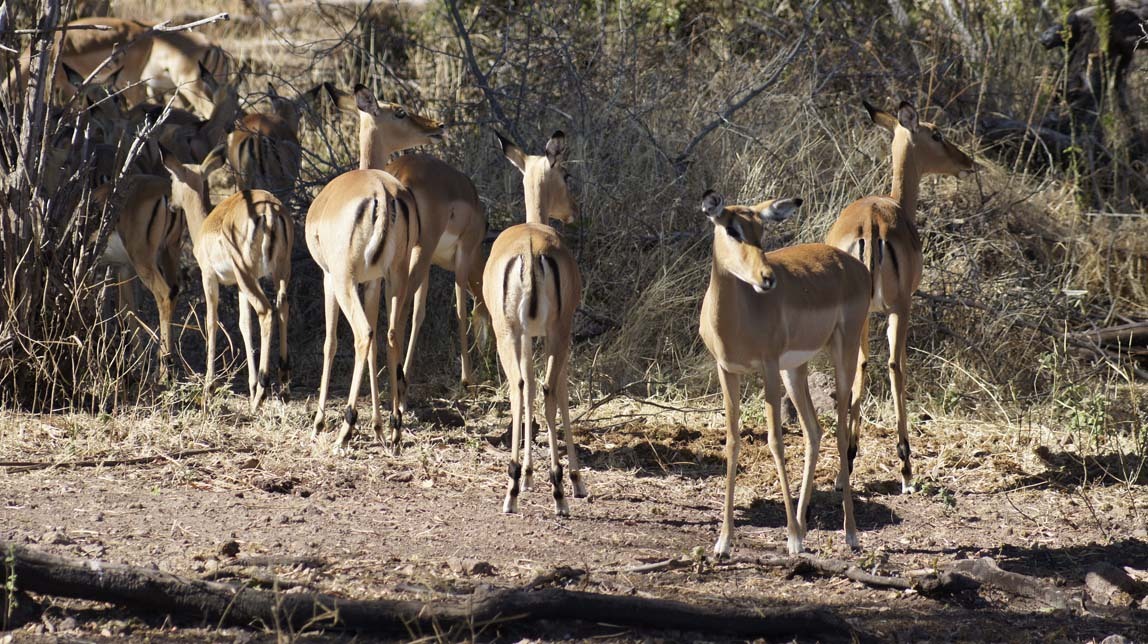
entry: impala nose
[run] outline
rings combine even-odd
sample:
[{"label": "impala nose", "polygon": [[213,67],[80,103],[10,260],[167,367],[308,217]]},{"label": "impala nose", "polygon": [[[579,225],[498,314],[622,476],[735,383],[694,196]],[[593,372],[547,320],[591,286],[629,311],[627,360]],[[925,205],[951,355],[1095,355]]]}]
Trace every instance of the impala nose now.
[{"label": "impala nose", "polygon": [[762,294],[766,293],[771,290],[776,286],[776,279],[771,273],[762,273],[759,284],[754,284],[753,287],[756,292]]}]

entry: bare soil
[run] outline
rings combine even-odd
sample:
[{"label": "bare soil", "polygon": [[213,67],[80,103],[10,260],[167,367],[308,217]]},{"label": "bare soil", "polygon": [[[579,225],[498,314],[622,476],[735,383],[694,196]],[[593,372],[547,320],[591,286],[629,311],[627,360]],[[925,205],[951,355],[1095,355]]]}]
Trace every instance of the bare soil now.
[{"label": "bare soil", "polygon": [[[10,413],[3,418],[0,451],[8,461],[53,461],[163,454],[208,447],[216,452],[150,464],[0,472],[0,538],[63,554],[151,566],[180,575],[277,584],[286,593],[295,585],[352,598],[458,599],[480,586],[515,587],[567,566],[586,572],[550,582],[587,590],[756,607],[816,604],[832,608],[862,630],[889,641],[1097,641],[1111,634],[1148,639],[1148,611],[1133,608],[1075,617],[1048,610],[1037,602],[981,590],[939,600],[908,592],[878,591],[844,579],[787,577],[786,571],[753,563],[758,558],[777,556],[784,546],[784,513],[762,429],[748,420],[739,482],[734,561],[723,563],[706,558],[718,532],[724,471],[724,423],[711,397],[673,411],[627,398],[573,410],[591,498],[571,501],[571,518],[554,517],[543,434],[535,446],[537,475],[516,516],[500,513],[507,464],[505,403],[490,390],[457,401],[416,397],[413,421],[399,457],[360,432],[350,458],[329,457],[330,431],[315,445],[309,439],[310,401],[269,401],[257,418],[247,415],[242,397],[230,395],[214,413],[166,410],[135,417],[32,417]],[[913,444],[921,490],[909,496],[900,494],[892,431],[867,425],[854,481],[863,550],[855,554],[842,544],[840,495],[832,491],[836,462],[834,441],[824,440],[806,547],[887,574],[939,567],[959,558],[993,556],[1004,569],[1076,586],[1097,561],[1148,569],[1148,495],[1144,473],[1117,453],[1081,458],[1075,445],[971,422],[937,421],[918,424]],[[89,602],[26,597],[13,616],[15,641],[106,641],[125,638],[161,641],[240,641],[324,634],[231,629],[133,613]],[[463,633],[411,633],[441,639],[589,638],[694,640],[696,634],[631,632],[603,625],[547,625]],[[691,568],[647,573],[618,572],[627,567],[674,557],[697,558]],[[800,466],[800,434],[790,425],[786,436],[792,478]],[[233,557],[284,557],[271,567],[232,567]]]}]

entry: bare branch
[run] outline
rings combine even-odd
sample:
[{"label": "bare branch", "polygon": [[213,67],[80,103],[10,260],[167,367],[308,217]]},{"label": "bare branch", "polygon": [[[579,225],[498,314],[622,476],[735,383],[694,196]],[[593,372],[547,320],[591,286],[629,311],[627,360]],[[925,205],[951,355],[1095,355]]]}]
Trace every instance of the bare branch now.
[{"label": "bare branch", "polygon": [[489,103],[491,111],[498,122],[509,131],[513,138],[518,141],[522,140],[513,122],[508,118],[490,85],[487,77],[482,71],[478,65],[468,31],[459,12],[456,0],[443,0],[451,16],[454,29],[463,46],[466,64],[475,79],[476,84],[481,90]]}]

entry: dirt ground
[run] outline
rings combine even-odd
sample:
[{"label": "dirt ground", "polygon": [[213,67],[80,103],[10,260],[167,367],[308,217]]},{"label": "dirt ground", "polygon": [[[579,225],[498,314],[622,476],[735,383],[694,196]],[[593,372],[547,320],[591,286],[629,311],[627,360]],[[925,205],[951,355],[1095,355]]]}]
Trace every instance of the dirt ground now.
[{"label": "dirt ground", "polygon": [[[733,564],[703,560],[690,568],[649,573],[618,572],[644,562],[709,554],[718,531],[724,469],[722,420],[713,397],[673,410],[626,398],[573,409],[590,499],[571,499],[571,518],[553,516],[544,437],[534,446],[538,472],[516,516],[500,513],[508,454],[500,444],[507,426],[506,406],[491,390],[457,401],[417,397],[414,415],[400,457],[360,433],[348,458],[327,455],[331,432],[315,445],[309,439],[310,400],[270,401],[256,418],[246,413],[243,398],[228,393],[213,412],[157,410],[135,417],[31,417],[6,412],[0,446],[5,461],[43,461],[130,457],[211,448],[218,451],[151,464],[0,472],[0,538],[61,554],[148,566],[190,577],[218,576],[243,582],[272,573],[284,589],[292,584],[352,598],[458,599],[481,585],[513,588],[563,566],[587,572],[558,582],[576,589],[745,606],[821,605],[833,609],[857,627],[886,641],[1098,641],[1113,634],[1148,640],[1148,610],[1132,608],[1079,617],[1054,612],[1037,602],[981,589],[938,601],[912,592],[877,590],[843,579],[788,577],[784,569],[754,564],[755,559],[778,556],[784,546],[784,513],[761,427],[748,420],[739,482]],[[893,435],[888,429],[867,425],[854,480],[863,551],[851,554],[842,541],[840,496],[831,490],[837,460],[832,440],[823,445],[806,549],[887,574],[939,567],[957,559],[991,555],[1005,569],[1077,587],[1095,562],[1148,569],[1146,476],[1114,454],[1080,459],[1073,444],[1054,447],[1055,439],[977,424],[935,421],[920,424],[913,443],[921,491],[900,495]],[[14,641],[107,641],[121,639],[243,641],[323,634],[246,631],[134,614],[92,603],[39,597],[15,613]],[[696,633],[637,633],[603,625],[558,626],[481,631],[477,638],[695,640]],[[239,556],[297,557],[301,563],[261,570],[226,567],[236,549]],[[792,478],[800,466],[798,429],[789,424],[786,437]],[[445,639],[470,639],[471,633],[411,633]]]}]

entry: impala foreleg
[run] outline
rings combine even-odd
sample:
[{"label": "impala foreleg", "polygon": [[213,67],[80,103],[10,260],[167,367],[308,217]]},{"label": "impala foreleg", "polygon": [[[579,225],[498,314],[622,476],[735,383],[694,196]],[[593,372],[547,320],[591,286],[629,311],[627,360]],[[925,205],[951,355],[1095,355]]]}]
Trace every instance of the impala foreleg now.
[{"label": "impala foreleg", "polygon": [[718,366],[718,372],[723,394],[726,418],[726,457],[727,463],[726,484],[722,520],[719,537],[714,547],[714,555],[720,558],[728,557],[731,550],[734,519],[733,514],[734,494],[740,448],[740,379],[738,375],[725,370]]},{"label": "impala foreleg", "polygon": [[460,383],[464,390],[473,382],[469,352],[468,331],[468,323],[466,275],[456,272],[455,277],[455,310],[460,347],[461,363],[461,374]]},{"label": "impala foreleg", "polygon": [[203,395],[203,406],[206,411],[214,382],[218,318],[219,284],[205,269],[202,281],[204,291],[205,307],[205,331],[207,343],[206,368]]},{"label": "impala foreleg", "polygon": [[911,493],[915,490],[912,481],[912,470],[908,430],[908,423],[905,396],[905,387],[906,351],[909,316],[909,308],[907,303],[903,310],[889,314],[888,338],[890,349],[889,372],[893,395],[897,426],[897,452],[902,462],[901,475],[903,493]]},{"label": "impala foreleg", "polygon": [[401,450],[401,439],[403,416],[406,406],[407,386],[408,380],[401,363],[402,342],[405,335],[405,325],[407,317],[407,308],[410,296],[407,275],[404,271],[392,271],[391,275],[386,279],[389,320],[390,325],[387,336],[387,355],[389,382],[391,389],[391,432],[392,452],[397,455]]},{"label": "impala foreleg", "polygon": [[339,317],[339,308],[337,299],[335,295],[335,284],[333,276],[329,273],[324,273],[324,282],[325,338],[323,348],[324,352],[317,411],[313,423],[312,440],[316,439],[319,431],[323,429],[325,422],[325,408],[328,396],[330,376],[337,345],[337,332]]},{"label": "impala foreleg", "polygon": [[365,285],[363,292],[364,310],[371,329],[372,342],[370,344],[367,358],[368,370],[370,374],[371,414],[371,425],[376,437],[380,442],[385,444],[386,440],[380,409],[380,397],[378,385],[377,348],[377,324],[382,285],[381,280],[375,280]]},{"label": "impala foreleg", "polygon": [[790,399],[794,402],[805,441],[805,459],[802,483],[797,510],[798,527],[800,534],[804,535],[808,529],[808,521],[809,507],[815,486],[814,477],[822,432],[810,395],[808,385],[808,364],[782,372],[782,378]]},{"label": "impala foreleg", "polygon": [[[832,352],[835,364],[836,385],[837,427],[836,436],[839,455],[839,466],[846,474],[841,487],[844,521],[845,541],[848,546],[855,549],[860,547],[855,520],[850,478],[851,470],[851,443],[850,414],[859,407],[850,399],[849,386],[857,369],[856,352],[848,338],[844,337],[842,332],[838,331],[834,336]],[[867,319],[861,324],[867,327]]]},{"label": "impala foreleg", "polygon": [[765,412],[768,430],[769,447],[777,470],[787,521],[787,540],[789,554],[802,553],[804,533],[796,518],[786,467],[780,414],[781,390],[780,376],[776,362],[767,364],[764,370]]},{"label": "impala foreleg", "polygon": [[847,459],[839,470],[835,487],[837,491],[842,491],[847,480],[853,470],[859,449],[859,442],[862,425],[861,405],[865,392],[865,373],[869,355],[869,320],[867,316],[865,321],[861,326],[859,345],[856,359],[855,372],[852,379],[850,419],[850,430],[847,436]]},{"label": "impala foreleg", "polygon": [[[430,269],[432,254],[421,247],[417,247],[411,251],[409,276],[407,282],[408,288],[413,289],[410,335],[403,365],[403,372],[408,379],[412,372],[417,342],[426,313],[426,307],[429,290]],[[406,411],[404,400],[403,411]],[[400,336],[400,343],[404,336]]]}]

